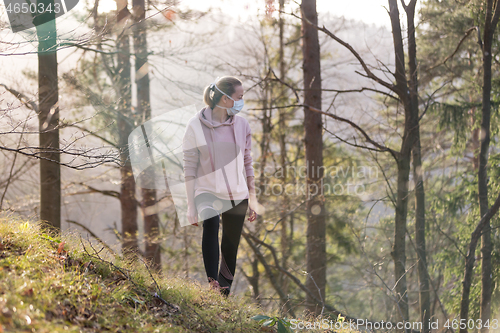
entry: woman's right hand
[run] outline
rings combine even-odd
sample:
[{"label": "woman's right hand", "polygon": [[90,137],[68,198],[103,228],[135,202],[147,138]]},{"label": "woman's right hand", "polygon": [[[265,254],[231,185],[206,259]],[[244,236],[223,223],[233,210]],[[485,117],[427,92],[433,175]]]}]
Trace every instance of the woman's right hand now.
[{"label": "woman's right hand", "polygon": [[198,214],[196,208],[194,204],[189,204],[188,207],[187,216],[189,224],[195,225],[198,226]]}]

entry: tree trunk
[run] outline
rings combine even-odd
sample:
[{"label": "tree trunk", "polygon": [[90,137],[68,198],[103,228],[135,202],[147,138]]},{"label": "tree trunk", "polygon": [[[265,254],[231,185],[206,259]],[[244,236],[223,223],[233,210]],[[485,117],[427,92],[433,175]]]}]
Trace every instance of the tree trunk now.
[{"label": "tree trunk", "polygon": [[[487,167],[490,138],[491,96],[491,70],[492,58],[491,53],[492,43],[492,39],[495,28],[491,26],[492,11],[491,0],[489,0],[486,12],[486,18],[484,32],[483,59],[483,84],[481,133],[480,137],[481,141],[479,159],[478,182],[478,193],[481,218],[487,213],[489,205],[488,202]],[[480,317],[483,323],[490,320],[491,314],[492,278],[491,256],[492,248],[490,221],[488,220],[484,226],[481,241],[481,250],[482,254],[481,258],[481,279],[482,285],[481,294]],[[490,331],[484,324],[480,331],[483,333]]]},{"label": "tree trunk", "polygon": [[[325,220],[324,198],[322,184],[322,179],[324,170],[323,163],[323,143],[322,139],[323,127],[321,114],[310,110],[308,106],[322,110],[321,88],[320,55],[318,32],[315,27],[303,21],[302,25],[303,47],[304,105],[305,148],[307,177],[306,188],[307,198],[307,243],[306,254],[308,276],[306,282],[306,287],[319,299],[325,302],[326,273],[326,252],[325,235],[326,231]],[[307,18],[312,24],[317,25],[316,0],[302,0],[301,8],[303,17]],[[319,315],[323,309],[307,294],[307,308],[311,313]]]},{"label": "tree trunk", "polygon": [[[462,282],[463,286],[460,314],[460,320],[464,320],[467,324],[468,321],[470,289],[472,281],[473,270],[475,261],[475,254],[478,241],[485,226],[489,223],[491,219],[500,209],[500,192],[493,205],[481,219],[475,229],[471,236],[471,239],[469,244],[467,256],[465,262],[466,266],[465,268],[464,277]],[[460,333],[467,333],[467,325],[465,327],[460,329]]]},{"label": "tree trunk", "polygon": [[394,244],[391,253],[394,262],[395,270],[395,286],[397,301],[397,311],[400,316],[401,321],[409,321],[409,313],[406,274],[406,234],[408,202],[408,189],[410,166],[411,151],[414,141],[414,129],[413,127],[418,120],[413,120],[415,109],[418,113],[418,106],[412,106],[412,101],[405,71],[405,59],[403,45],[403,39],[401,30],[397,0],[389,0],[390,14],[396,63],[396,70],[395,75],[397,92],[404,105],[405,120],[403,137],[397,163],[398,170],[397,181],[397,194],[396,203]]},{"label": "tree trunk", "polygon": [[413,173],[415,190],[416,204],[416,218],[415,225],[416,249],[418,260],[418,267],[417,265],[419,284],[419,292],[420,320],[423,325],[423,332],[426,333],[430,332],[430,318],[431,314],[430,309],[430,281],[426,257],[426,239],[425,231],[426,227],[425,212],[425,196],[422,167],[419,129],[419,125],[417,123],[417,138],[413,150]]},{"label": "tree trunk", "polygon": [[253,275],[248,276],[247,274],[246,277],[249,283],[252,288],[252,297],[255,303],[262,306],[262,302],[260,298],[259,281],[259,279],[260,275],[258,266],[259,262],[259,260],[255,257],[250,259],[251,260],[252,274]]},{"label": "tree trunk", "polygon": [[[288,270],[288,261],[290,250],[287,227],[287,220],[286,215],[289,209],[288,202],[290,201],[285,190],[287,183],[287,160],[286,137],[287,132],[286,121],[286,109],[282,108],[278,109],[279,115],[279,133],[280,155],[280,162],[282,170],[281,192],[281,211],[280,215],[281,223],[281,250],[282,256],[281,265],[283,269]],[[284,24],[283,13],[285,0],[279,0],[279,66],[280,80],[284,82],[285,80],[284,37]],[[282,306],[285,314],[289,314],[292,310],[290,302],[288,300],[288,277],[284,274],[280,272],[281,286],[284,294],[287,295],[287,300]],[[286,93],[285,86],[281,84],[278,90],[279,95],[278,100],[279,105],[285,105],[286,101]]]},{"label": "tree trunk", "polygon": [[[133,34],[135,57],[135,78],[137,90],[137,112],[143,117],[142,121],[145,122],[151,118],[150,94],[150,84],[149,79],[147,33],[145,18],[145,0],[133,0],[133,13],[134,19]],[[154,166],[151,166],[144,174],[141,178],[142,209],[144,222],[145,246],[145,256],[147,260],[151,262],[153,268],[159,272],[161,269],[161,252],[158,238],[160,221],[158,214],[155,208],[157,201],[157,193],[154,187]]]},{"label": "tree trunk", "polygon": [[[488,211],[488,190],[487,167],[489,146],[490,142],[491,94],[491,83],[492,75],[491,71],[492,59],[491,53],[493,37],[498,20],[499,5],[497,0],[495,11],[495,18],[492,19],[492,0],[489,0],[486,9],[486,16],[484,32],[483,57],[483,85],[481,135],[481,141],[479,159],[478,182],[478,191],[480,211],[480,216],[483,217]],[[481,253],[482,251],[482,268],[481,277],[482,285],[480,315],[482,322],[490,321],[491,313],[492,281],[492,266],[491,257],[492,249],[490,221],[488,220],[483,228]],[[483,333],[488,332],[488,327],[483,326],[480,331]]]},{"label": "tree trunk", "polygon": [[415,217],[416,215],[415,226],[416,249],[418,261],[417,270],[418,270],[419,290],[420,321],[423,326],[423,333],[430,333],[430,276],[429,278],[426,256],[426,248],[425,231],[426,227],[425,208],[425,194],[423,178],[420,135],[419,124],[418,97],[418,83],[417,60],[414,19],[415,15],[415,2],[411,2],[406,9],[408,28],[408,49],[410,77],[409,84],[410,96],[412,112],[412,119],[414,123],[412,130],[414,134],[414,144],[412,149],[413,157],[413,173],[415,192],[416,208]]},{"label": "tree trunk", "polygon": [[[39,15],[42,22],[46,19],[41,16],[53,16],[49,21],[43,24],[36,26],[38,41],[38,73],[39,95],[39,145],[41,149],[40,160],[40,220],[48,222],[50,226],[60,232],[61,230],[61,190],[59,140],[59,132],[58,128],[59,122],[58,88],[58,70],[56,46],[56,37],[57,35],[55,17],[55,12],[46,11],[43,15]],[[44,4],[46,8],[54,6],[54,0],[45,0],[40,2]]]},{"label": "tree trunk", "polygon": [[130,18],[130,13],[127,7],[127,0],[117,0],[117,10],[118,14],[117,19],[119,29],[118,32],[119,38],[117,42],[117,61],[118,65],[117,72],[119,82],[120,92],[117,121],[119,136],[119,144],[121,164],[121,189],[120,198],[122,230],[122,252],[137,255],[138,251],[137,234],[137,203],[135,195],[136,187],[128,151],[128,137],[133,129],[133,122],[131,110],[131,84],[130,46],[128,28],[127,22]]},{"label": "tree trunk", "polygon": [[[259,203],[266,192],[267,182],[266,171],[267,159],[269,155],[270,140],[272,109],[268,108],[270,104],[269,99],[269,83],[264,80],[263,96],[260,100],[262,104],[263,115],[260,119],[262,130],[262,137],[259,143],[260,149],[260,159],[258,177],[259,181],[259,185],[256,189],[256,193]],[[252,275],[247,277],[253,289],[253,296],[258,304],[262,304],[260,292],[260,278],[259,267],[258,267],[260,260],[254,251],[255,256],[251,259],[252,263]],[[259,215],[254,223],[255,223],[254,230],[262,230],[263,226],[263,218]]]},{"label": "tree trunk", "polygon": [[[474,231],[482,232],[481,240],[482,246],[481,250],[482,254],[482,269],[481,276],[482,286],[480,312],[480,318],[483,323],[490,320],[491,314],[492,280],[491,253],[492,251],[490,219],[483,219],[489,211],[488,196],[488,191],[487,166],[490,140],[491,96],[491,84],[492,75],[491,71],[492,59],[491,53],[493,38],[500,14],[500,7],[498,1],[495,1],[495,9],[493,14],[493,0],[487,0],[484,31],[482,48],[483,58],[483,78],[482,101],[482,113],[478,177],[478,192],[481,221]],[[469,305],[470,287],[472,280],[472,274],[474,262],[474,258],[476,246],[473,235],[470,242],[463,283],[463,288],[460,318],[468,321],[469,311]],[[489,331],[488,327],[483,325],[480,332],[484,333]],[[459,329],[461,333],[467,332],[467,327]]]}]

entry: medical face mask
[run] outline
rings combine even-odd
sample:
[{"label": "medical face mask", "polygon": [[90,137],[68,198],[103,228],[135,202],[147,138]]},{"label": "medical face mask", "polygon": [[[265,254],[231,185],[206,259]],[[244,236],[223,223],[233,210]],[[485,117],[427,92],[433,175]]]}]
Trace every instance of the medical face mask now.
[{"label": "medical face mask", "polygon": [[229,96],[223,92],[214,84],[215,88],[221,92],[223,94],[229,98],[234,101],[234,103],[233,107],[229,108],[221,106],[218,107],[222,108],[225,108],[229,116],[232,116],[240,112],[242,109],[244,105],[244,100],[242,99],[236,101]]},{"label": "medical face mask", "polygon": [[[234,102],[234,103],[233,107],[227,109],[227,112],[229,116],[235,115],[236,114],[240,112],[244,105],[244,100],[242,99],[235,101],[231,98]],[[228,97],[230,98],[229,95]]]}]

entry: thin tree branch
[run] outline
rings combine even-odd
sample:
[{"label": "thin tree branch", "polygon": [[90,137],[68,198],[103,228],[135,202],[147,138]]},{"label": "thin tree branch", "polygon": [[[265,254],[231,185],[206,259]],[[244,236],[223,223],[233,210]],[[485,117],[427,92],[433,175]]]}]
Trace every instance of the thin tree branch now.
[{"label": "thin tree branch", "polygon": [[395,85],[387,82],[378,77],[372,72],[356,50],[349,44],[338,37],[333,33],[323,26],[321,28],[313,23],[305,17],[300,17],[293,13],[285,13],[297,18],[306,22],[313,27],[329,36],[343,46],[349,50],[356,58],[360,64],[363,68],[367,75],[367,77],[384,86],[392,91],[397,92]]},{"label": "thin tree branch", "polygon": [[94,232],[84,225],[78,222],[72,220],[68,220],[67,218],[66,222],[77,225],[78,226],[82,228],[87,232],[101,244],[108,250],[111,254],[116,255],[115,251],[110,248],[101,238],[97,236]]},{"label": "thin tree branch", "polygon": [[[59,149],[51,149],[36,147],[25,147],[17,149],[0,146],[0,150],[3,150],[20,154],[30,157],[41,159],[53,162],[66,167],[77,170],[81,170],[85,169],[94,168],[105,163],[110,162],[120,165],[119,160],[120,159],[109,157],[109,155],[104,155],[86,156],[81,153],[83,152],[70,152]],[[53,152],[56,151],[62,153],[78,157],[93,158],[97,159],[97,161],[91,162],[87,162],[79,164],[75,166],[70,163],[59,162],[46,157],[39,156],[40,153],[47,152]],[[38,150],[38,152],[29,153],[24,150]]]},{"label": "thin tree branch", "polygon": [[381,152],[385,152],[384,151],[376,148],[373,148],[349,142],[348,141],[341,138],[334,133],[329,130],[325,127],[323,125],[323,129],[330,134],[341,141],[353,147],[365,149],[373,151]]},{"label": "thin tree branch", "polygon": [[473,27],[469,28],[461,39],[453,53],[446,57],[442,62],[437,64],[433,66],[428,69],[429,71],[432,70],[437,67],[443,65],[457,53],[460,47],[465,40],[473,31],[478,29],[477,25]]},{"label": "thin tree branch", "polygon": [[335,115],[327,112],[325,112],[310,106],[308,105],[302,104],[299,106],[307,107],[312,111],[320,113],[328,116],[334,119],[347,123],[357,130],[365,137],[366,141],[367,141],[376,147],[380,149],[380,151],[385,152],[390,152],[396,161],[398,161],[399,157],[399,152],[398,152],[378,143],[370,138],[370,136],[359,126],[353,122],[349,120]]},{"label": "thin tree branch", "polygon": [[73,127],[81,130],[99,139],[113,147],[118,149],[119,148],[117,144],[113,142],[112,142],[105,138],[97,134],[96,135],[96,131],[92,131],[80,126],[72,124],[65,123],[61,123],[61,128],[68,127]]},{"label": "thin tree branch", "polygon": [[38,105],[24,94],[14,89],[9,87],[2,83],[0,83],[0,86],[2,86],[13,95],[28,108],[38,113]]}]

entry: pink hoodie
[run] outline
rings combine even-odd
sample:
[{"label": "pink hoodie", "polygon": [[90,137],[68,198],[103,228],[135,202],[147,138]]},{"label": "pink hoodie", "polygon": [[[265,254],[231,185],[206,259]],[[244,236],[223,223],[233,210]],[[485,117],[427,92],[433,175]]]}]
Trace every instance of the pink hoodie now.
[{"label": "pink hoodie", "polygon": [[212,121],[212,109],[206,106],[188,121],[183,140],[184,177],[195,176],[194,197],[201,193],[212,193],[221,199],[230,200],[242,200],[248,198],[248,189],[246,177],[254,175],[251,153],[251,131],[248,121],[239,115],[230,116],[225,122],[219,124]]}]

